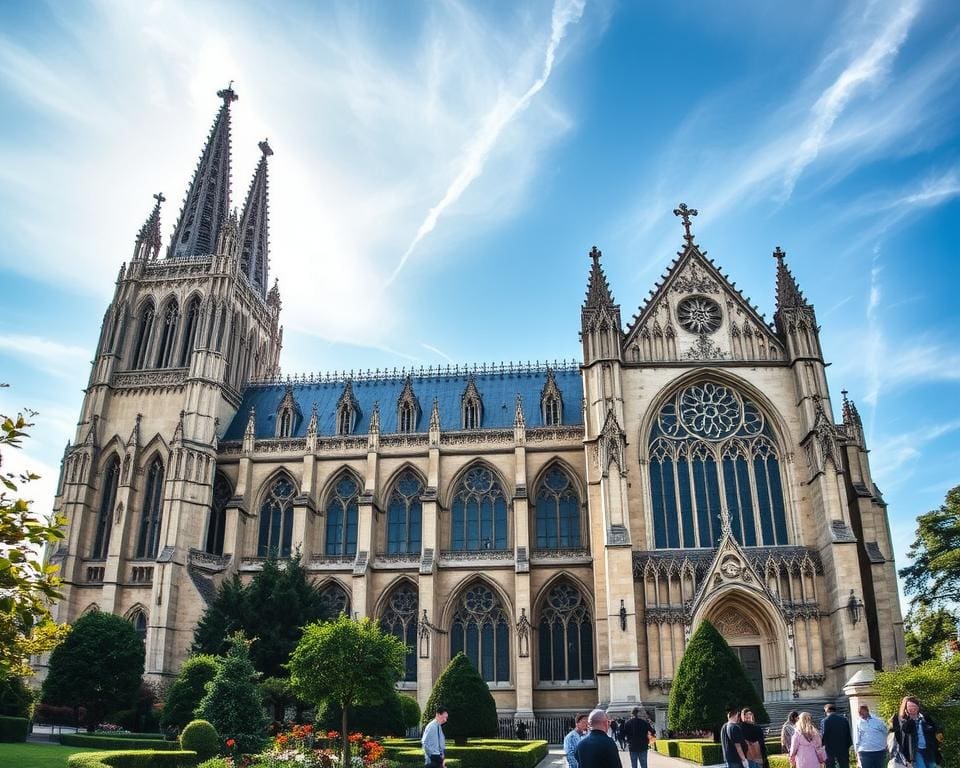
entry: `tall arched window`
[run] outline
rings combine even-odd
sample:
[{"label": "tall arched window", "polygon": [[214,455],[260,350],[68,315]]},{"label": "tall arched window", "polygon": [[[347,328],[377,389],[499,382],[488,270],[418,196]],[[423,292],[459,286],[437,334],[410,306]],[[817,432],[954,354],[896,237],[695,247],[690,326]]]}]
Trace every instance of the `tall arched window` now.
[{"label": "tall arched window", "polygon": [[196,338],[199,331],[201,312],[201,302],[199,296],[195,296],[191,301],[186,312],[186,320],[180,354],[179,365],[182,367],[189,366],[192,353],[196,345]]},{"label": "tall arched window", "polygon": [[321,601],[325,609],[325,613],[329,618],[334,618],[340,615],[350,615],[350,597],[344,588],[335,582],[331,582],[325,587],[321,589]]},{"label": "tall arched window", "polygon": [[380,622],[382,630],[397,637],[406,646],[405,669],[403,680],[409,682],[415,682],[417,678],[417,626],[418,594],[416,588],[405,581],[390,594],[386,607]]},{"label": "tall arched window", "polygon": [[274,481],[260,508],[260,516],[258,550],[258,557],[273,557],[288,558],[291,554],[293,519],[293,502],[296,492],[293,482],[286,476],[281,476]]},{"label": "tall arched window", "polygon": [[149,343],[153,333],[153,328],[155,316],[154,304],[149,300],[141,309],[137,333],[135,341],[131,367],[135,369],[141,369],[146,367]]},{"label": "tall arched window", "polygon": [[593,651],[593,629],[589,610],[579,590],[569,583],[563,582],[552,587],[541,610],[538,632],[539,676],[542,683],[577,683],[592,682],[594,678]]},{"label": "tall arched window", "polygon": [[166,368],[172,366],[174,358],[174,349],[179,321],[179,309],[175,300],[171,299],[162,313],[159,342],[156,360],[156,368]]},{"label": "tall arched window", "polygon": [[352,556],[356,554],[358,518],[358,505],[359,485],[351,474],[344,472],[334,484],[326,509],[326,527],[325,554],[329,556]]},{"label": "tall arched window", "polygon": [[507,508],[505,495],[491,470],[482,466],[470,468],[463,476],[453,499],[452,516],[451,549],[459,551],[503,550],[507,548]]},{"label": "tall arched window", "polygon": [[156,558],[158,551],[162,518],[164,467],[160,457],[155,457],[148,469],[144,493],[140,529],[136,554],[136,558]]},{"label": "tall arched window", "polygon": [[142,643],[145,644],[148,624],[146,615],[142,609],[138,608],[128,615],[127,619],[133,624],[134,628]]},{"label": "tall arched window", "polygon": [[580,512],[580,500],[576,489],[568,474],[560,466],[554,465],[547,470],[538,486],[535,505],[536,532],[535,545],[536,549],[574,549],[581,547]]},{"label": "tall arched window", "polygon": [[292,412],[287,409],[281,411],[280,415],[278,431],[278,436],[281,438],[287,438],[291,437],[292,431]]},{"label": "tall arched window", "polygon": [[785,507],[777,448],[769,424],[758,407],[728,385],[703,380],[684,388],[662,406],[649,434],[649,458],[654,536],[656,548],[711,547],[717,545],[722,534],[721,520],[729,518],[732,535],[742,544],[748,546],[784,545],[788,543]]},{"label": "tall arched window", "polygon": [[404,470],[395,483],[388,502],[387,515],[387,554],[412,553],[419,553],[421,548],[421,532],[422,506],[420,498],[423,491],[423,485],[419,477],[412,470]]},{"label": "tall arched window", "polygon": [[496,595],[485,584],[477,583],[466,589],[459,599],[459,605],[453,617],[450,633],[451,641],[451,657],[462,651],[478,670],[485,681],[497,683],[510,682],[510,645],[508,617]]},{"label": "tall arched window", "polygon": [[471,375],[468,381],[467,387],[461,397],[462,415],[462,428],[466,430],[479,429],[482,425],[483,408],[482,399],[473,376]]},{"label": "tall arched window", "polygon": [[226,507],[233,494],[232,488],[225,476],[217,471],[214,481],[212,501],[205,545],[205,551],[211,554],[222,555],[223,551],[226,516]]},{"label": "tall arched window", "polygon": [[94,559],[103,559],[107,557],[113,517],[113,512],[116,500],[120,469],[120,462],[118,457],[114,457],[109,463],[103,475],[101,497],[97,519],[94,541],[90,556]]}]

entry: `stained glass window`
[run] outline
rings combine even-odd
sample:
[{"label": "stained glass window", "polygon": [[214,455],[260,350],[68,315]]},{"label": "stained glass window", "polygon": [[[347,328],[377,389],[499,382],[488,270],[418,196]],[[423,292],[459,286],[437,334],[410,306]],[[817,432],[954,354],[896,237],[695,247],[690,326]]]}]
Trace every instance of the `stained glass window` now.
[{"label": "stained glass window", "polygon": [[567,473],[557,465],[549,467],[538,487],[535,504],[536,535],[535,542],[535,549],[557,549],[580,548],[581,542],[580,500],[576,489]]},{"label": "stained glass window", "polygon": [[481,466],[471,468],[464,475],[453,499],[451,549],[461,551],[503,550],[507,548],[507,508],[505,495],[491,470]]},{"label": "stained glass window", "polygon": [[163,313],[156,363],[156,367],[161,368],[169,367],[173,364],[174,348],[179,321],[179,309],[177,303],[171,300],[167,305]]},{"label": "stained glass window", "polygon": [[539,681],[554,683],[592,682],[594,678],[592,625],[589,610],[579,590],[571,584],[563,582],[551,588],[541,612],[538,630],[539,658]]},{"label": "stained glass window", "polygon": [[294,483],[286,476],[281,476],[274,481],[260,507],[258,550],[258,557],[271,557],[286,558],[291,556],[293,520],[293,500],[296,493]]},{"label": "stained glass window", "polygon": [[160,458],[156,457],[151,463],[147,472],[147,481],[145,486],[141,519],[141,524],[136,552],[136,558],[155,558],[158,552],[162,514],[164,475],[164,467]]},{"label": "stained glass window", "polygon": [[223,554],[224,537],[226,520],[226,507],[233,493],[230,483],[219,471],[215,476],[211,509],[207,532],[205,551],[209,553],[219,555]]},{"label": "stained glass window", "polygon": [[393,590],[388,599],[387,605],[380,622],[381,627],[384,631],[394,635],[406,646],[404,681],[413,682],[417,681],[417,624],[418,594],[416,589],[410,584],[405,582]]},{"label": "stained glass window", "polygon": [[326,529],[325,552],[326,556],[351,556],[356,554],[358,518],[358,504],[359,486],[351,474],[343,473],[335,483],[326,508]]},{"label": "stained glass window", "polygon": [[485,681],[497,683],[510,681],[510,642],[508,618],[497,596],[485,584],[475,584],[464,591],[461,597],[451,625],[451,657],[462,651],[478,670]]},{"label": "stained glass window", "polygon": [[153,329],[155,311],[152,302],[147,302],[144,306],[141,311],[131,364],[132,369],[141,369],[147,366],[147,355],[150,339],[152,335]]},{"label": "stained glass window", "polygon": [[114,457],[109,463],[103,475],[101,497],[96,524],[94,543],[91,552],[91,559],[102,559],[107,557],[114,509],[120,472],[120,458]]},{"label": "stained glass window", "polygon": [[387,554],[410,553],[419,553],[421,549],[421,533],[422,505],[420,499],[423,488],[420,478],[410,470],[404,470],[397,479],[389,498],[387,512]]}]

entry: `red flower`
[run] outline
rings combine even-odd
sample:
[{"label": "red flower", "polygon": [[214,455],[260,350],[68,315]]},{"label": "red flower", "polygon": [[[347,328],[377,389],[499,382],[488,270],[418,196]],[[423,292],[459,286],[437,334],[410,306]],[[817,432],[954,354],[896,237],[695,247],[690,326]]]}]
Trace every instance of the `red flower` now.
[{"label": "red flower", "polygon": [[226,746],[231,749],[235,746],[236,742],[233,738],[230,738],[226,740]]}]

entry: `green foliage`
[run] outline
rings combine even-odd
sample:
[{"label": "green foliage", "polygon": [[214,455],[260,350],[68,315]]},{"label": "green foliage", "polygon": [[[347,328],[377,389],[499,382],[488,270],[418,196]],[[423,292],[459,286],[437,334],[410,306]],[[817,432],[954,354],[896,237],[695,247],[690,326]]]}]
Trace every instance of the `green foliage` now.
[{"label": "green foliage", "polygon": [[917,530],[916,537],[908,552],[912,564],[899,570],[899,574],[904,580],[904,592],[912,598],[912,603],[929,606],[946,606],[960,603],[960,486],[956,486],[947,492],[944,503],[936,510],[920,515],[917,519]]},{"label": "green foliage", "polygon": [[0,742],[24,742],[29,732],[29,721],[27,718],[6,716],[0,716]]},{"label": "green foliage", "polygon": [[437,706],[445,706],[449,711],[449,718],[443,729],[446,736],[461,745],[468,737],[497,736],[498,724],[495,701],[487,685],[469,659],[461,652],[452,659],[436,681],[420,720],[424,726],[434,717]]},{"label": "green foliage", "polygon": [[31,718],[34,700],[34,693],[28,686],[24,678],[17,676],[0,677],[0,716]]},{"label": "green foliage", "polygon": [[176,742],[165,741],[158,736],[154,738],[132,738],[121,736],[73,733],[62,733],[59,738],[61,745],[91,748],[102,750],[137,750],[141,749],[163,751],[177,750],[178,746]]},{"label": "green foliage", "polygon": [[231,738],[235,740],[239,751],[245,753],[255,753],[260,749],[264,741],[267,722],[262,706],[257,686],[257,674],[250,660],[247,642],[238,634],[231,639],[231,647],[218,669],[197,709],[197,714],[211,724],[224,740]]},{"label": "green foliage", "polygon": [[67,758],[67,768],[192,768],[197,761],[196,753],[184,751],[163,751],[142,750],[140,751],[121,751],[87,752],[73,754]]},{"label": "green foliage", "polygon": [[198,764],[197,768],[228,768],[226,758],[222,757],[213,757]]},{"label": "green foliage", "polygon": [[119,711],[112,715],[112,720],[126,730],[133,732],[147,732],[154,736],[159,735],[159,711],[162,705],[160,703],[156,685],[153,681],[143,680],[136,693],[130,708]]},{"label": "green foliage", "polygon": [[182,729],[195,717],[195,712],[206,691],[206,686],[213,680],[220,665],[220,658],[207,654],[198,654],[188,658],[180,668],[177,677],[167,691],[160,723],[162,727]]},{"label": "green foliage", "polygon": [[710,742],[687,740],[678,740],[677,745],[677,757],[702,765],[713,765],[724,762],[721,744]]},{"label": "green foliage", "polygon": [[[43,563],[40,554],[44,546],[63,539],[61,528],[67,520],[58,516],[51,520],[38,517],[30,508],[30,502],[16,495],[20,486],[38,478],[34,473],[0,473],[0,678],[26,676],[33,673],[28,664],[29,656],[51,651],[65,634],[65,628],[53,622],[49,609],[52,602],[60,598],[57,567]],[[0,415],[0,448],[21,448],[30,424],[21,413],[15,418]]]},{"label": "green foliage", "polygon": [[107,715],[132,705],[138,693],[144,668],[144,646],[132,624],[120,617],[104,612],[93,612],[81,616],[75,623],[66,639],[51,654],[48,675],[42,685],[42,699],[45,703],[86,708],[87,725],[91,730]]},{"label": "green foliage", "polygon": [[[471,739],[465,746],[448,745],[446,752],[448,768],[452,759],[457,759],[463,768],[535,768],[546,756],[548,752],[547,741],[528,741]],[[412,746],[407,742],[384,742],[386,757],[406,765],[412,764],[423,765],[423,751],[417,746]]]},{"label": "green foliage", "polygon": [[274,722],[284,722],[286,709],[291,706],[302,707],[303,703],[298,700],[289,679],[283,678],[267,678],[260,683],[259,688],[260,695],[264,705],[271,713]]},{"label": "green foliage", "polygon": [[288,677],[286,663],[298,642],[304,626],[330,617],[330,611],[320,591],[308,577],[298,555],[281,565],[274,559],[267,560],[248,586],[244,586],[237,576],[223,582],[214,600],[201,618],[194,635],[194,651],[219,655],[226,652],[231,634],[240,631],[247,637],[257,639],[250,652],[254,667],[266,677]]},{"label": "green foliage", "polygon": [[290,659],[291,682],[297,695],[318,707],[322,704],[338,705],[343,713],[340,730],[342,737],[342,765],[349,765],[349,712],[351,707],[379,704],[394,695],[395,685],[404,673],[406,647],[398,638],[382,631],[376,623],[367,618],[356,621],[341,615],[334,621],[307,626]]},{"label": "green foliage", "polygon": [[[359,731],[365,734],[378,737],[403,735],[405,729],[402,699],[411,699],[394,691],[379,704],[357,705],[349,708],[348,719],[351,731]],[[324,706],[318,720],[324,730],[340,730],[342,723],[342,710],[339,704],[331,702]]]},{"label": "green foliage", "polygon": [[760,697],[745,673],[737,656],[709,621],[704,620],[691,638],[677,670],[670,692],[668,712],[669,727],[675,731],[711,730],[716,733],[726,720],[725,708],[729,704],[752,709],[758,722],[763,723],[769,720]]},{"label": "green foliage", "polygon": [[918,603],[912,607],[905,620],[906,629],[905,636],[906,651],[911,664],[917,665],[940,657],[944,649],[956,639],[957,620],[950,611],[942,607],[932,608],[922,603]]},{"label": "green foliage", "polygon": [[205,720],[192,720],[184,729],[180,737],[180,745],[183,750],[196,752],[199,760],[205,760],[215,756],[219,753],[221,744],[219,735],[213,725]]},{"label": "green foliage", "polygon": [[419,724],[421,713],[416,699],[411,696],[404,695],[400,695],[399,699],[401,704],[403,724],[404,728],[413,728]]}]

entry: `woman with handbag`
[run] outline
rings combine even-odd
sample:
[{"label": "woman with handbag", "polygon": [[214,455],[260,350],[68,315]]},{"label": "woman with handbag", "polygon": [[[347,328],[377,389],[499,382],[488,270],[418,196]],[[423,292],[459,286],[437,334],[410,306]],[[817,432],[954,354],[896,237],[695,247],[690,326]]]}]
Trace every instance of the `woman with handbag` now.
[{"label": "woman with handbag", "polygon": [[804,712],[799,715],[796,731],[794,735],[789,754],[790,763],[797,768],[819,768],[826,760],[826,753],[823,747],[819,731],[814,724],[810,713]]}]

